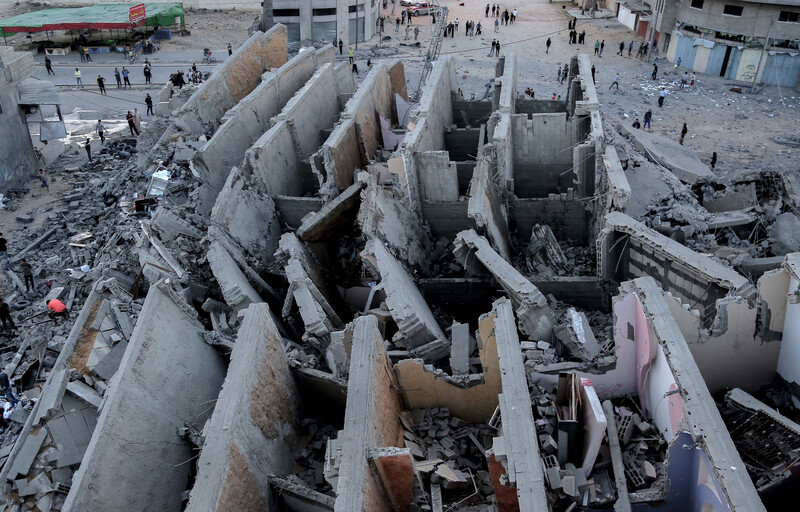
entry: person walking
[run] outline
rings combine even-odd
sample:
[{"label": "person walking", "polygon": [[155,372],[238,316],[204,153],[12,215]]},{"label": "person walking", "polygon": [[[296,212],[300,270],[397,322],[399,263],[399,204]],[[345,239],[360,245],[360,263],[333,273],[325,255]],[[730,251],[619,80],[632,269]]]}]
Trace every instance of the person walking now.
[{"label": "person walking", "polygon": [[494,26],[494,32],[497,33],[499,32],[499,19],[495,19]]},{"label": "person walking", "polygon": [[50,59],[46,56],[44,61],[47,72],[48,75],[52,74],[55,75],[54,71],[52,69],[52,64]]},{"label": "person walking", "polygon": [[123,80],[124,84],[124,88],[127,89],[127,87],[132,87],[130,82],[129,79],[129,72],[126,67],[123,66],[122,71]]},{"label": "person walking", "polygon": [[32,267],[25,259],[21,259],[19,265],[23,275],[24,279],[24,283],[26,288],[26,292],[33,288],[34,288],[33,274]]},{"label": "person walking", "polygon": [[562,70],[560,62],[557,67],[557,80],[560,84],[562,81]]},{"label": "person walking", "polygon": [[562,70],[562,82],[568,79],[568,65],[569,64],[565,63]]},{"label": "person walking", "polygon": [[96,125],[96,132],[99,136],[101,141],[101,145],[104,143],[105,139],[104,134],[104,130],[105,130],[101,120],[98,120],[97,124]]},{"label": "person walking", "polygon": [[81,76],[81,72],[79,68],[75,68],[75,76],[77,84],[78,87],[83,88],[83,84]]},{"label": "person walking", "polygon": [[401,25],[400,17],[397,17],[396,20],[396,31],[394,32],[398,33],[399,31],[400,23]]},{"label": "person walking", "polygon": [[122,82],[121,75],[119,70],[116,66],[113,72],[117,86],[118,89],[122,87]]},{"label": "person walking", "polygon": [[101,94],[107,94],[105,90],[105,79],[100,75],[98,75],[97,80],[96,79]]},{"label": "person walking", "polygon": [[492,17],[495,17],[496,9],[496,5],[494,4],[492,4],[491,13]]},{"label": "person walking", "polygon": [[137,135],[138,137],[139,133],[139,132],[135,125],[134,117],[131,111],[128,111],[126,115],[126,119],[130,130],[131,136]]},{"label": "person walking", "polygon": [[231,56],[232,54],[232,47],[231,43],[228,43],[227,47],[228,55]]},{"label": "person walking", "polygon": [[518,13],[517,9],[516,8],[512,11],[511,16],[511,24],[515,24],[514,23],[517,17]]},{"label": "person walking", "polygon": [[658,69],[657,63],[656,65],[654,62],[653,67],[653,69],[651,75],[652,79],[655,80],[657,79]]},{"label": "person walking", "polygon": [[406,12],[404,9],[401,13],[401,24],[405,24],[406,16]]},{"label": "person walking", "polygon": [[600,46],[600,44],[599,40],[596,40],[596,42],[594,46],[594,54],[597,55],[598,55]]},{"label": "person walking", "polygon": [[599,57],[602,57],[602,55],[604,48],[604,40],[601,40],[600,47]]},{"label": "person walking", "polygon": [[619,51],[618,49],[617,55],[623,56],[624,48],[625,48],[625,44],[624,42],[620,42],[619,47]]},{"label": "person walking", "polygon": [[648,109],[644,116],[644,128],[647,128],[648,131],[651,131],[652,110]]},{"label": "person walking", "polygon": [[686,124],[685,122],[681,131],[681,135],[679,141],[679,142],[683,146],[685,137],[688,132],[687,122]]},{"label": "person walking", "polygon": [[153,102],[151,97],[149,93],[146,93],[145,103],[147,107],[146,111],[146,115],[154,115],[153,112]]},{"label": "person walking", "polygon": [[[13,409],[20,401],[13,393],[12,386],[8,375],[4,369],[0,371],[0,392],[12,406]],[[9,321],[12,329],[17,328],[11,318],[9,306],[5,301],[0,300],[0,319],[2,320],[4,329],[6,328],[6,321]]]},{"label": "person walking", "polygon": [[[419,27],[415,27],[414,30],[414,40],[416,41],[418,40],[418,36],[420,32]],[[479,26],[480,28],[480,23]]]},{"label": "person walking", "polygon": [[551,45],[551,40],[548,36],[548,39],[546,41],[546,53],[550,54],[549,53],[549,49]]},{"label": "person walking", "polygon": [[632,41],[629,43],[628,50],[628,57],[630,58],[632,53],[632,49],[634,44],[634,41]]},{"label": "person walking", "polygon": [[86,62],[92,62],[92,60],[89,52],[89,48],[87,47],[83,47],[83,50],[85,54]]},{"label": "person walking", "polygon": [[43,169],[39,169],[39,171],[38,176],[42,183],[42,187],[46,189],[49,193],[48,175],[47,172]]},{"label": "person walking", "polygon": [[490,8],[490,6],[487,2],[485,9],[485,17],[488,17],[489,12]]},{"label": "person walking", "polygon": [[343,40],[340,38],[339,37],[338,46],[340,53],[340,55],[343,55]]},{"label": "person walking", "polygon": [[357,64],[355,60],[353,60],[352,65],[352,72],[354,73],[358,76],[359,74]]},{"label": "person walking", "polygon": [[593,82],[596,86],[595,75],[596,72],[595,65],[592,65],[591,69],[591,73]]},{"label": "person walking", "polygon": [[454,21],[454,31],[457,32],[458,32],[458,28],[460,20],[457,16]]},{"label": "person walking", "polygon": [[611,85],[610,85],[609,89],[610,91],[612,87],[616,86],[616,89],[619,90],[619,83],[620,77],[618,72],[617,72]]},{"label": "person walking", "polygon": [[713,152],[710,164],[712,171],[715,169],[715,166],[717,162],[717,153],[715,152]]},{"label": "person walking", "polygon": [[661,91],[659,95],[658,102],[659,107],[662,108],[667,94],[666,88],[662,86]]},{"label": "person walking", "polygon": [[4,264],[4,270],[8,270],[9,266],[8,253],[8,241],[4,238],[2,233],[0,233],[0,254],[3,258]]},{"label": "person walking", "polygon": [[91,142],[89,138],[87,138],[85,143],[84,148],[87,154],[89,162],[93,161],[91,153]]},{"label": "person walking", "polygon": [[351,46],[348,50],[348,54],[349,62],[352,64],[354,60],[354,51],[352,47]]},{"label": "person walking", "polygon": [[640,42],[636,57],[639,58],[641,58],[643,54],[644,46],[644,42]]}]

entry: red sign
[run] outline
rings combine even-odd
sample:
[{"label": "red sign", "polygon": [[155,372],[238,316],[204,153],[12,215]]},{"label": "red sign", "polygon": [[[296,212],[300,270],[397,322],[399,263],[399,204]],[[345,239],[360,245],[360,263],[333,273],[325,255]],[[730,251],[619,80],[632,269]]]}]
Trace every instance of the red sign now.
[{"label": "red sign", "polygon": [[137,4],[139,5],[132,6],[129,11],[129,19],[131,24],[137,25],[146,19],[145,4]]}]

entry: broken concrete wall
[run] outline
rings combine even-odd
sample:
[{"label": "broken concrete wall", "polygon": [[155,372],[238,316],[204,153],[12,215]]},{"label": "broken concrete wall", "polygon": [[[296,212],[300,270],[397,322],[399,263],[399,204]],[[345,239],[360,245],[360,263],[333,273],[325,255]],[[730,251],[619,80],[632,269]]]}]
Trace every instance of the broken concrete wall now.
[{"label": "broken concrete wall", "polygon": [[516,55],[513,51],[501,57],[502,65],[502,74],[495,78],[494,86],[496,91],[499,87],[500,92],[497,110],[501,112],[507,112],[514,115],[516,106],[517,70]]},{"label": "broken concrete wall", "polygon": [[394,196],[392,191],[378,185],[375,177],[370,177],[366,188],[362,193],[362,198],[357,220],[362,232],[366,235],[378,238],[386,243],[391,252],[411,266],[416,266],[420,268],[427,268],[429,252],[432,245],[429,235],[422,227],[417,215],[406,206],[400,199]]},{"label": "broken concrete wall", "polygon": [[[502,392],[498,397],[503,429],[495,439],[492,449],[488,454],[490,472],[498,500],[498,511],[520,510],[529,511],[549,509],[537,437],[537,431],[533,417],[528,383],[511,302],[507,299],[500,299],[494,303],[492,313],[482,316],[479,323],[480,339],[494,337],[499,357],[500,372],[502,376]],[[503,492],[502,487],[513,487],[516,491],[517,502],[504,503],[503,499],[508,493]],[[508,474],[501,480],[501,466],[498,462],[503,462]]]},{"label": "broken concrete wall", "polygon": [[[253,91],[260,82],[262,74],[269,69],[280,67],[288,61],[287,30],[285,26],[279,24],[274,26],[265,33],[258,31],[252,34],[249,39],[236,49],[232,56],[218,65],[210,78],[200,86],[188,101],[173,114],[173,124],[184,133],[184,138],[194,140],[197,136],[216,131],[224,114]],[[165,141],[163,136],[155,148],[162,146]]]},{"label": "broken concrete wall", "polygon": [[197,426],[203,425],[210,412],[207,404],[216,400],[225,374],[225,365],[220,355],[202,339],[204,328],[196,318],[196,312],[164,281],[151,287],[121,364],[107,392],[100,417],[80,468],[75,475],[63,511],[79,512],[118,510],[144,510],[181,511],[181,494],[186,488],[191,468],[186,462],[194,456],[191,444],[179,438],[177,430],[187,423]]},{"label": "broken concrete wall", "polygon": [[513,301],[519,320],[519,330],[534,340],[549,340],[552,335],[553,322],[552,313],[545,297],[531,282],[491,247],[487,240],[472,230],[459,233],[454,243],[455,247],[453,251],[468,273],[490,273],[498,282]]},{"label": "broken concrete wall", "polygon": [[598,213],[601,217],[613,211],[619,211],[624,213],[627,203],[631,196],[631,188],[621,164],[619,157],[615,148],[609,145],[606,149],[602,157],[602,172],[599,179],[600,186],[597,193],[603,195],[603,206]]},{"label": "broken concrete wall", "polygon": [[785,267],[790,274],[790,280],[787,292],[787,301],[782,340],[777,370],[781,377],[789,383],[797,395],[800,388],[800,302],[798,298],[800,294],[800,253],[787,254]]},{"label": "broken concrete wall", "polygon": [[781,341],[763,341],[757,334],[757,309],[740,297],[723,298],[717,301],[717,316],[711,329],[706,331],[700,324],[700,315],[669,294],[664,294],[672,315],[689,345],[690,350],[710,392],[714,393],[735,387],[754,392],[774,379],[781,345]]},{"label": "broken concrete wall", "polygon": [[453,202],[459,200],[459,191],[457,169],[455,162],[450,161],[450,157],[448,151],[427,151],[418,153],[414,155],[421,185],[422,197],[424,201],[437,202]]},{"label": "broken concrete wall", "polygon": [[454,124],[452,98],[457,89],[455,78],[454,60],[450,57],[446,57],[435,61],[433,70],[426,84],[418,109],[411,113],[408,123],[409,132],[402,143],[402,147],[407,147],[415,152],[445,150],[445,133],[442,127],[448,127]]},{"label": "broken concrete wall", "polygon": [[245,169],[233,168],[229,173],[226,181],[218,196],[211,213],[211,223],[226,233],[249,255],[257,261],[270,262],[278,245],[281,228],[279,220],[276,215],[276,206],[270,191],[264,182],[255,178],[251,171]]},{"label": "broken concrete wall", "polygon": [[380,62],[373,66],[353,96],[348,101],[342,114],[344,118],[353,118],[358,125],[365,150],[368,159],[372,159],[380,146],[384,145],[382,139],[379,115],[390,120],[394,117],[392,113],[393,95],[390,79],[386,66]]},{"label": "broken concrete wall", "polygon": [[333,130],[328,138],[323,144],[320,151],[327,177],[326,186],[335,192],[346,188],[353,184],[355,169],[366,167],[367,159],[364,153],[359,130],[355,120],[351,118],[342,120]]},{"label": "broken concrete wall", "polygon": [[386,293],[386,302],[398,327],[399,331],[393,338],[394,343],[407,348],[415,348],[437,340],[446,340],[447,338],[410,275],[405,270],[400,262],[394,257],[380,240],[370,238],[361,254],[362,260],[372,268],[372,272],[381,279],[381,285]]},{"label": "broken concrete wall", "polygon": [[268,306],[261,303],[250,305],[246,311],[231,355],[227,375],[212,415],[202,432],[205,440],[197,467],[197,475],[186,510],[190,512],[222,511],[229,510],[261,512],[270,510],[270,494],[269,475],[285,475],[292,470],[299,421],[300,399],[285,354],[280,334],[272,320]]},{"label": "broken concrete wall", "polygon": [[369,465],[368,455],[369,449],[402,445],[403,431],[399,418],[402,407],[402,400],[397,390],[399,386],[384,349],[376,318],[368,314],[355,320],[347,401],[344,424],[345,428],[340,433],[336,443],[341,447],[341,456],[335,506],[335,512],[388,512],[394,509],[384,489],[378,472]]},{"label": "broken concrete wall", "polygon": [[261,83],[250,93],[229,110],[223,118],[224,122],[207,143],[194,155],[192,162],[202,181],[217,193],[222,188],[231,167],[241,165],[244,153],[271,125],[271,118],[277,115],[298,90],[310,79],[316,67],[325,62],[333,63],[334,57],[332,47],[325,47],[328,49],[303,51],[276,70],[264,73]]},{"label": "broken concrete wall", "polygon": [[514,147],[512,142],[513,138],[511,115],[508,113],[503,113],[496,117],[497,121],[491,134],[494,156],[497,168],[497,174],[509,191],[514,191]]},{"label": "broken concrete wall", "polygon": [[599,270],[602,276],[609,279],[623,280],[639,276],[653,276],[663,288],[685,303],[694,305],[700,312],[704,327],[710,327],[716,312],[716,301],[732,292],[749,299],[753,298],[755,289],[749,285],[749,281],[735,271],[716,262],[708,256],[695,252],[679,242],[671,239],[620,212],[613,212],[605,216],[607,229],[617,234],[613,236],[600,236],[598,253],[600,258]]},{"label": "broken concrete wall", "polygon": [[[654,279],[647,277],[623,283],[620,288],[622,294],[635,293],[651,330],[654,340],[665,357],[666,368],[661,369],[658,362],[640,372],[637,366],[637,388],[641,382],[649,387],[648,405],[657,425],[668,441],[672,441],[682,431],[688,432],[695,446],[702,447],[711,462],[708,468],[721,489],[731,510],[761,511],[765,509],[747,472],[741,470],[744,466],[728,431],[695,363],[688,346],[670,312],[662,291]],[[666,387],[670,380],[660,376],[670,374],[675,382]],[[644,362],[637,350],[637,365]],[[687,445],[678,441],[679,449]],[[654,379],[660,383],[654,385],[649,382]],[[667,409],[665,413],[658,414],[661,408]],[[662,423],[667,417],[669,422],[668,426]],[[696,480],[688,485],[697,485]],[[639,373],[644,373],[640,381]]]},{"label": "broken concrete wall", "polygon": [[470,185],[468,208],[468,214],[475,222],[478,232],[484,235],[503,258],[510,261],[512,250],[509,238],[509,232],[507,215],[505,207],[490,176],[490,160],[483,157],[476,165]]},{"label": "broken concrete wall", "polygon": [[[265,190],[272,195],[303,196],[309,189],[308,185],[309,179],[304,173],[308,174],[308,170],[302,169],[302,152],[295,126],[284,120],[280,120],[274,126],[258,139],[247,152],[245,158],[244,172],[250,173],[263,184]],[[315,134],[308,134],[313,138]]]},{"label": "broken concrete wall", "polygon": [[223,234],[213,233],[209,236],[210,244],[206,256],[210,267],[225,300],[228,305],[236,310],[246,309],[252,303],[257,303],[263,301],[253,284],[232,254],[228,245],[224,239]]}]

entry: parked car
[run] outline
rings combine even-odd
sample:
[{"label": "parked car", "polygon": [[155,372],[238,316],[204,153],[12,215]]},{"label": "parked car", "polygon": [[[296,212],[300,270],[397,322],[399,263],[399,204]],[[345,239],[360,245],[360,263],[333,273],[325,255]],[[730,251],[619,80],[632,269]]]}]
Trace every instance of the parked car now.
[{"label": "parked car", "polygon": [[400,5],[404,7],[411,7],[416,5],[421,2],[419,1],[421,0],[400,0]]},{"label": "parked car", "polygon": [[409,10],[413,16],[426,15],[430,14],[430,13],[433,8],[429,2],[418,2],[413,6],[409,7]]}]

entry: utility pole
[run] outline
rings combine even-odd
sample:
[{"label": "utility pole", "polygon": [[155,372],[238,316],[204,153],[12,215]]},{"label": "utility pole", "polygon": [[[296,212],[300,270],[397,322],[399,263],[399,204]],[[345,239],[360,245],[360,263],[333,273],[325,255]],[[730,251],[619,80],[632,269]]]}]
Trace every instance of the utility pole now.
[{"label": "utility pole", "polygon": [[771,33],[775,20],[775,17],[771,17],[770,25],[767,34],[762,52],[760,54],[759,60],[753,78],[753,82],[751,86],[751,93],[755,92],[756,83],[760,67],[765,53],[769,45]]},{"label": "utility pole", "polygon": [[659,8],[664,0],[656,0],[655,15],[651,29],[651,35],[650,40],[648,44],[648,49],[647,62],[651,62],[651,58],[654,50],[655,38],[656,29],[658,21]]}]

